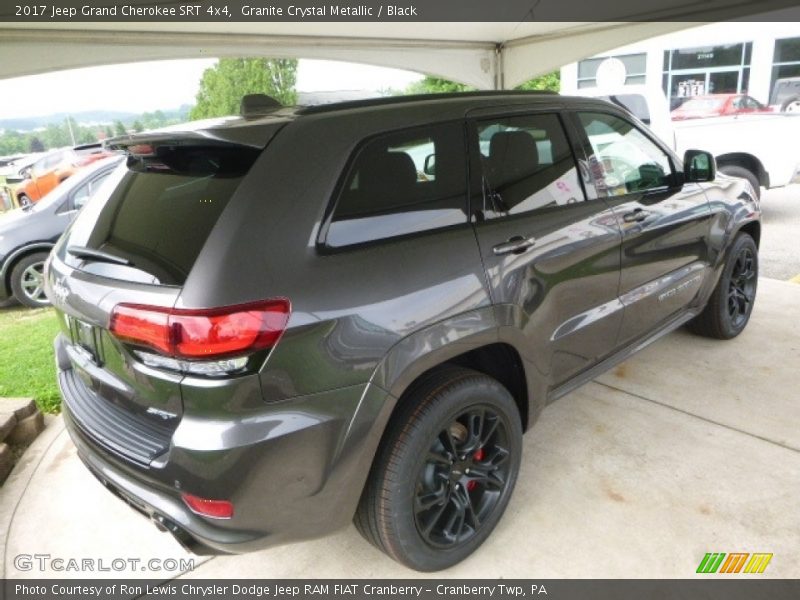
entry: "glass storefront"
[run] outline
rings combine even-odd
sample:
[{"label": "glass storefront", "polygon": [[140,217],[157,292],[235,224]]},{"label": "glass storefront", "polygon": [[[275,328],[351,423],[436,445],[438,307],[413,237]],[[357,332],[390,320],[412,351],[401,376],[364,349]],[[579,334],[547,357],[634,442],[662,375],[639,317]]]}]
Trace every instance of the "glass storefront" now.
[{"label": "glass storefront", "polygon": [[747,93],[749,83],[752,42],[708,47],[699,47],[668,50],[664,52],[664,69],[662,83],[664,91],[668,98],[672,109],[678,108],[688,97],[709,94],[734,93]]},{"label": "glass storefront", "polygon": [[789,38],[775,40],[775,46],[770,91],[770,103],[782,106],[794,97],[800,96],[800,38]]}]

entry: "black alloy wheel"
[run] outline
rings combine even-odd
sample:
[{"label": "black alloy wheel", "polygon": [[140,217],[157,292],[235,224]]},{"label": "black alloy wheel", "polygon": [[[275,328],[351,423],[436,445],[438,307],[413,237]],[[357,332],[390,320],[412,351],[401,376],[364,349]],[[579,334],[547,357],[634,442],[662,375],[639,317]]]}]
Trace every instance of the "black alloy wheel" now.
[{"label": "black alloy wheel", "polygon": [[421,571],[437,571],[454,565],[473,553],[489,536],[501,518],[512,494],[519,470],[522,450],[522,419],[516,401],[502,384],[487,375],[458,366],[446,366],[421,376],[402,397],[387,427],[354,518],[357,529],[374,546],[408,567]]},{"label": "black alloy wheel", "polygon": [[689,328],[701,335],[718,339],[730,339],[740,334],[748,324],[756,298],[758,279],[758,249],[753,238],[742,231],[735,238],[728,252],[728,256],[716,287],[702,313],[689,323]]},{"label": "black alloy wheel", "polygon": [[757,272],[755,266],[757,264],[755,254],[750,247],[746,246],[739,251],[738,255],[734,258],[733,267],[729,281],[728,296],[728,313],[734,328],[740,329],[749,318],[755,298]]},{"label": "black alloy wheel", "polygon": [[415,499],[415,522],[420,536],[434,548],[447,548],[467,541],[477,533],[486,519],[496,507],[509,479],[510,468],[508,434],[502,420],[491,407],[478,405],[473,407],[459,415],[437,435],[430,448],[417,480]]}]

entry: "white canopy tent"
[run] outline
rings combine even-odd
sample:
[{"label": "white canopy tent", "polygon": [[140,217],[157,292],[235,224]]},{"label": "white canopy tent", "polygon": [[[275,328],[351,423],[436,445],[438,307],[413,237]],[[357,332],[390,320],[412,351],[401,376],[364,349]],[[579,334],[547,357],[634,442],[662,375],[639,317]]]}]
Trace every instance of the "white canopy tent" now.
[{"label": "white canopy tent", "polygon": [[255,56],[330,59],[406,69],[444,77],[483,89],[509,89],[532,77],[602,51],[711,20],[720,9],[736,9],[741,14],[760,13],[780,6],[781,2],[769,0],[744,4],[739,0],[717,0],[689,5],[673,0],[649,0],[644,16],[642,3],[630,3],[630,18],[674,19],[670,21],[636,22],[489,22],[420,23],[354,22],[168,22],[147,23],[127,22],[52,22],[0,23],[0,79],[65,69],[162,59]]}]

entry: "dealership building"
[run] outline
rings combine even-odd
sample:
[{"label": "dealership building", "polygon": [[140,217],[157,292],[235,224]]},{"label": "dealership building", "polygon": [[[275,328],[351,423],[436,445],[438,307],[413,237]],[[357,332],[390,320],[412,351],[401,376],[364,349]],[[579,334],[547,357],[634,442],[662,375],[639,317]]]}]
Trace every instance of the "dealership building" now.
[{"label": "dealership building", "polygon": [[728,23],[711,24],[657,37],[622,47],[564,66],[561,70],[561,92],[565,94],[575,93],[579,89],[596,87],[598,68],[608,57],[618,58],[625,67],[624,75],[625,85],[643,85],[662,88],[673,109],[685,98],[708,93],[747,93],[763,104],[776,104],[776,82],[782,79],[800,76],[800,38],[797,23]]}]

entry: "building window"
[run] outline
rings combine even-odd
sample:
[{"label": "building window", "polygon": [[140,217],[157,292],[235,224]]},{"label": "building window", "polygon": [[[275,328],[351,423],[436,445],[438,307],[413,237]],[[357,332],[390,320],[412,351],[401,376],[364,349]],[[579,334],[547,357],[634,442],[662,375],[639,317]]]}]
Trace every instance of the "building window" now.
[{"label": "building window", "polygon": [[800,96],[800,80],[795,80],[791,78],[800,78],[800,38],[779,39],[775,41],[775,45],[771,83],[770,104],[778,105],[782,107],[787,101]]},{"label": "building window", "polygon": [[706,47],[700,47],[666,50],[664,56],[663,88],[673,110],[687,98],[700,95],[730,93],[746,93],[749,85],[752,42]]},{"label": "building window", "polygon": [[646,53],[639,54],[619,55],[616,56],[592,58],[580,61],[578,64],[578,88],[589,88],[597,86],[596,79],[596,75],[599,65],[608,58],[615,58],[621,61],[625,65],[626,71],[626,78],[625,85],[637,85],[645,84],[646,80]]}]

